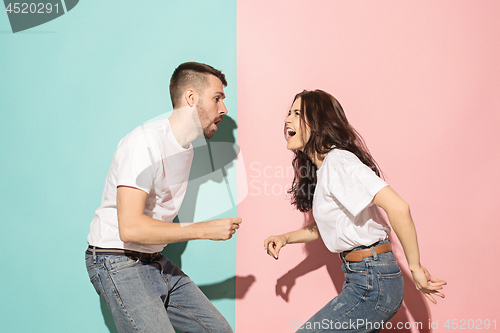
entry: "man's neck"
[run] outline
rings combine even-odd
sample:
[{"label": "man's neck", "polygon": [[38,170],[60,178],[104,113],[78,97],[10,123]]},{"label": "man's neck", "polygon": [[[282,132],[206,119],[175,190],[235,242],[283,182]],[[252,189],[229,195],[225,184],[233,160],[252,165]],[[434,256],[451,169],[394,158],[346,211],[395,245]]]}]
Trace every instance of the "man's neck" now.
[{"label": "man's neck", "polygon": [[184,148],[188,148],[191,142],[195,140],[198,137],[203,135],[199,121],[196,109],[195,107],[185,106],[185,107],[174,109],[172,115],[168,118],[174,135],[179,144]]}]

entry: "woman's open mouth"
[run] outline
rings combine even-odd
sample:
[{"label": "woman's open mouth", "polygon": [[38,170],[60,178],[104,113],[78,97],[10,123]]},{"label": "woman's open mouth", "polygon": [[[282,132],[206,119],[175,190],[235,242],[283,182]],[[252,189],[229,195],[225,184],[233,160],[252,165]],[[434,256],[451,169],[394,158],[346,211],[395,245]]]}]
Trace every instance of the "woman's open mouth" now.
[{"label": "woman's open mouth", "polygon": [[290,128],[287,128],[286,131],[286,140],[289,141],[296,133],[296,131]]}]

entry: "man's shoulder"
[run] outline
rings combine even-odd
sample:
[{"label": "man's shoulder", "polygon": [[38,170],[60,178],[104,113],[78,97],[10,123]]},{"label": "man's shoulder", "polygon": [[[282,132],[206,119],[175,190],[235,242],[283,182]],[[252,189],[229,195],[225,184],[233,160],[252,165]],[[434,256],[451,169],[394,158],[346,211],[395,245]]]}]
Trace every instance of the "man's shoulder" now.
[{"label": "man's shoulder", "polygon": [[131,131],[124,137],[122,138],[121,142],[125,143],[144,142],[153,141],[150,143],[156,142],[156,144],[161,143],[163,139],[170,130],[170,126],[168,122],[163,119],[148,123],[138,126]]}]

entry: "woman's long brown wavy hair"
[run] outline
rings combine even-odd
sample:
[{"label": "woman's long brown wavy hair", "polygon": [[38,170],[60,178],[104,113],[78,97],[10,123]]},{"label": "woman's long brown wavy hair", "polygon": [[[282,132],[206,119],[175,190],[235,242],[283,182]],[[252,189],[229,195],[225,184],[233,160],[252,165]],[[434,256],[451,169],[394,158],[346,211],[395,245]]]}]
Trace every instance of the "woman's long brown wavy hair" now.
[{"label": "woman's long brown wavy hair", "polygon": [[295,155],[292,163],[294,170],[294,177],[291,188],[288,192],[291,196],[291,202],[300,212],[308,212],[312,207],[313,196],[317,180],[316,175],[317,168],[309,156],[323,155],[334,149],[341,149],[349,151],[357,156],[361,162],[369,167],[380,177],[379,167],[370,154],[362,138],[349,123],[339,102],[330,94],[321,90],[304,91],[296,95],[293,102],[299,98],[301,99],[300,114],[302,128],[309,127],[311,135],[302,151],[298,150],[293,151]]}]

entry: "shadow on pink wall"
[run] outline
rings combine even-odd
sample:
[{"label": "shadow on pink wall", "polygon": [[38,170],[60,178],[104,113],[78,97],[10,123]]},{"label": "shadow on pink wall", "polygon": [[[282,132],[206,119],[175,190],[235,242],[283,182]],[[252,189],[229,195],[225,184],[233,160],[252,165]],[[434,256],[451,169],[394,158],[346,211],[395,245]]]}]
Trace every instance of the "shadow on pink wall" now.
[{"label": "shadow on pink wall", "polygon": [[[281,297],[284,301],[289,302],[290,295],[298,278],[318,269],[325,266],[337,293],[341,292],[345,280],[343,271],[341,270],[342,262],[338,254],[330,252],[321,240],[308,243],[304,243],[305,251],[307,255],[305,259],[277,280],[275,289],[276,295]],[[414,327],[414,332],[433,332],[429,327],[430,313],[426,302],[428,302],[423,294],[414,287],[413,279],[408,273],[406,269],[402,269],[405,287],[405,294],[402,307],[390,321],[392,326],[387,325],[390,329],[385,328],[380,332],[387,332],[396,330],[406,332],[411,332],[410,324]],[[304,214],[304,225],[308,224],[313,218],[308,214]],[[249,288],[242,284],[240,286],[242,294]],[[393,237],[392,234],[389,239],[392,241]],[[400,266],[407,265],[400,262]],[[238,283],[236,289],[238,294]]]}]

